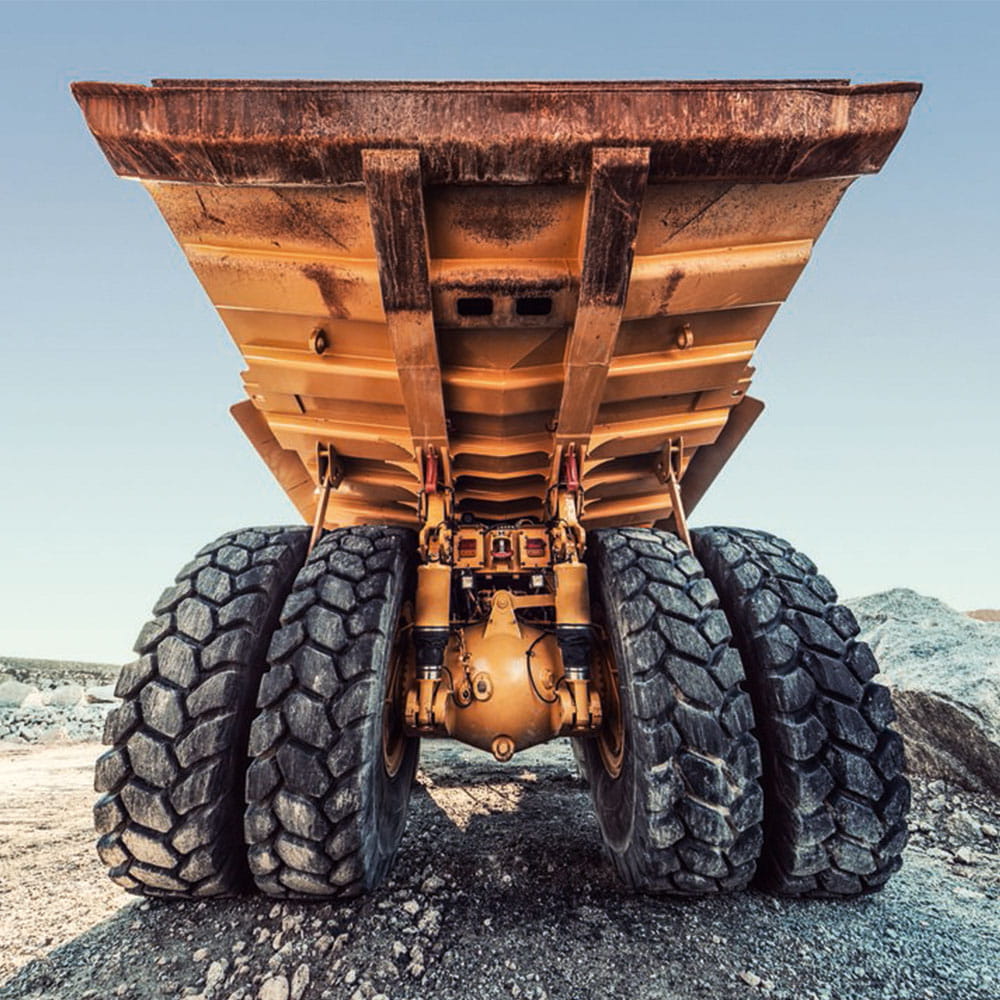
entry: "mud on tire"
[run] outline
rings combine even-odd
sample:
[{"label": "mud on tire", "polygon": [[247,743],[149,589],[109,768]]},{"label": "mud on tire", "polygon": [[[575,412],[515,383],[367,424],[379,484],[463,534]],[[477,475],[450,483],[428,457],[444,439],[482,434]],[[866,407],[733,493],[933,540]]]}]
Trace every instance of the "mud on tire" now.
[{"label": "mud on tire", "polygon": [[595,739],[581,740],[585,767],[606,847],[621,877],[631,888],[686,896],[744,888],[753,876],[761,844],[760,760],[749,697],[743,689],[743,669],[713,587],[683,543],[668,532],[628,528],[590,532],[588,553],[594,602],[603,612],[604,626],[618,673],[624,740],[620,771],[616,777],[605,765]]},{"label": "mud on tire", "polygon": [[759,886],[786,895],[842,897],[878,890],[900,866],[906,834],[909,786],[903,774],[902,738],[888,726],[895,717],[888,688],[872,680],[878,667],[867,645],[855,639],[859,629],[852,613],[836,603],[836,593],[812,562],[785,541],[761,532],[730,528],[707,528],[693,533],[695,551],[717,590],[732,627],[747,672],[763,756],[765,799],[765,842],[757,879]]},{"label": "mud on tire", "polygon": [[270,648],[270,667],[260,687],[260,713],[253,724],[250,744],[253,760],[248,772],[245,831],[251,869],[259,889],[276,896],[353,897],[377,885],[389,871],[404,831],[408,799],[418,759],[419,739],[402,737],[391,775],[383,751],[383,715],[393,657],[398,654],[401,613],[414,588],[415,535],[401,528],[362,526],[331,531],[322,538],[297,578]]},{"label": "mud on tire", "polygon": [[305,555],[308,531],[300,528],[257,528],[228,533],[202,549],[182,570],[154,607],[155,618],[144,627],[134,647],[140,658],[122,669],[115,691],[123,703],[108,715],[103,741],[111,746],[97,761],[95,787],[103,794],[94,807],[99,853],[112,878],[128,890],[148,895],[202,897],[236,892],[251,885],[242,840],[243,787],[249,726],[270,635],[287,592]]}]

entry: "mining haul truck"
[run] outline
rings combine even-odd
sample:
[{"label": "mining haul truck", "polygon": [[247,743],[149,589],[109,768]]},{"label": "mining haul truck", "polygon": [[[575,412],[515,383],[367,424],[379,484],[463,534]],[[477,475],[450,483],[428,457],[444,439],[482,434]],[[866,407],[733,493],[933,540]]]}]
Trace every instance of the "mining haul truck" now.
[{"label": "mining haul truck", "polygon": [[72,90],[115,173],[139,180],[152,196],[243,357],[246,398],[230,412],[302,517],[299,525],[237,529],[204,546],[159,599],[120,677],[96,774],[98,851],[115,882],[154,897],[205,897],[253,888],[277,897],[349,897],[383,881],[400,847],[422,738],[452,738],[508,761],[523,750],[563,736],[572,740],[610,859],[628,887],[653,894],[696,895],[756,886],[790,896],[849,896],[878,890],[900,865],[909,795],[889,692],[851,614],[810,559],[780,537],[755,529],[687,526],[687,518],[763,409],[749,394],[754,350],[842,195],[857,175],[878,172],[902,133],[920,88],[910,82],[853,86],[844,80],[703,82],[444,83],[158,80],[147,86],[79,82]]}]

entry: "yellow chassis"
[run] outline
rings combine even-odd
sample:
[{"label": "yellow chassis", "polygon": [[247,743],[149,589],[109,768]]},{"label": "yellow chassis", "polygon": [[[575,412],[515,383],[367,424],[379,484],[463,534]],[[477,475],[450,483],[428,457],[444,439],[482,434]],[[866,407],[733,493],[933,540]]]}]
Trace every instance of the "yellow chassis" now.
[{"label": "yellow chassis", "polygon": [[763,408],[748,394],[756,345],[797,279],[831,213],[856,175],[878,171],[901,134],[920,88],[912,83],[851,86],[843,80],[686,83],[416,84],[165,80],[148,87],[86,83],[73,86],[90,127],[118,174],[140,180],[153,197],[245,360],[246,399],[231,409],[236,420],[317,537],[325,529],[361,523],[393,523],[418,529],[420,557],[411,646],[400,694],[409,733],[448,733],[502,758],[560,733],[602,733],[614,666],[596,650],[583,552],[586,528],[651,524],[678,530]]}]

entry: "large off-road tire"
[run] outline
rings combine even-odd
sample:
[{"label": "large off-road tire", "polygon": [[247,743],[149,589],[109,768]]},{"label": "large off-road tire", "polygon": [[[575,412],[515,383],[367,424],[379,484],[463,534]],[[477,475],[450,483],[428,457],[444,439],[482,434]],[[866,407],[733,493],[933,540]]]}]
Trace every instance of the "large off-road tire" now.
[{"label": "large off-road tire", "polygon": [[122,669],[115,692],[123,702],[108,715],[103,741],[111,746],[97,761],[95,787],[103,794],[94,807],[99,854],[114,880],[131,891],[147,895],[195,897],[235,893],[251,885],[242,838],[243,793],[249,727],[268,644],[281,607],[305,555],[309,531],[303,528],[269,527],[230,532],[203,548],[182,570],[154,607],[155,618],[143,628],[134,647],[140,658]]},{"label": "large off-road tire", "polygon": [[319,542],[296,580],[271,645],[269,667],[260,687],[260,713],[253,724],[250,743],[253,760],[248,772],[245,831],[250,867],[259,888],[274,896],[353,897],[376,886],[388,874],[404,832],[408,799],[418,760],[419,740],[403,734],[399,693],[409,643],[404,624],[404,609],[414,589],[415,535],[401,528],[362,526],[331,531]]},{"label": "large off-road tire", "polygon": [[761,532],[730,528],[709,528],[694,532],[694,548],[723,603],[747,672],[763,757],[765,798],[765,843],[756,881],[763,888],[786,895],[839,897],[877,891],[901,865],[910,789],[904,775],[901,737],[888,726],[895,717],[888,688],[872,680],[878,668],[867,645],[855,639],[859,629],[852,613],[836,603],[837,593],[812,562],[785,541]]},{"label": "large off-road tire", "polygon": [[761,844],[762,795],[759,783],[760,760],[749,697],[743,688],[744,672],[713,588],[693,556],[675,535],[651,529],[628,528],[593,531],[589,536],[588,558],[594,602],[606,636],[603,655],[617,673],[617,700],[607,690],[603,698],[608,733],[619,727],[622,739],[603,737],[581,741],[588,779],[606,848],[623,880],[637,890],[680,895],[696,895],[744,888],[753,876]]}]

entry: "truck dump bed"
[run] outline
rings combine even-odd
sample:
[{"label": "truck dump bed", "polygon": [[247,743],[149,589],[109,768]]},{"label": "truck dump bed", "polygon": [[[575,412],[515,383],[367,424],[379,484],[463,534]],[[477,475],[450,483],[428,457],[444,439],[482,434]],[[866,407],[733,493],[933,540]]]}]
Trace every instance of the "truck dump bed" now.
[{"label": "truck dump bed", "polygon": [[435,449],[455,490],[456,510],[486,521],[541,515],[561,447],[573,444],[583,456],[584,525],[652,524],[672,514],[655,467],[667,442],[682,441],[681,478],[685,507],[692,509],[761,409],[748,395],[755,346],[808,260],[814,242],[852,179],[880,169],[904,128],[920,86],[907,83],[853,86],[842,80],[675,83],[364,83],[159,80],[149,87],[81,82],[73,87],[89,126],[117,173],[139,179],[153,196],[246,361],[246,401],[233,407],[234,416],[306,520],[315,516],[319,453],[332,448],[344,476],[327,509],[326,526],[382,522],[416,525],[423,455]]}]

